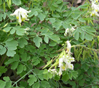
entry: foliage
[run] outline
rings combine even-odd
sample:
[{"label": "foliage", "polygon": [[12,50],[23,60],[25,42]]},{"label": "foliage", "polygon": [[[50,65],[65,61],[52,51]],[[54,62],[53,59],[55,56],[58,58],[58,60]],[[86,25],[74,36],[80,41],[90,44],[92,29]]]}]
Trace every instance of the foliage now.
[{"label": "foliage", "polygon": [[[98,88],[99,84],[99,63],[98,65],[99,51],[99,36],[98,31],[99,25],[95,22],[97,17],[91,17],[90,15],[91,7],[90,9],[90,4],[87,0],[84,4],[77,7],[69,6],[67,2],[63,2],[62,0],[0,0],[0,59],[0,88],[83,88],[81,87],[88,88]],[[71,47],[71,55],[75,58],[75,62],[73,62],[74,66],[74,70],[67,69],[67,70],[63,72],[61,76],[54,74],[54,75],[47,70],[50,68],[56,68],[58,72],[59,71],[59,67],[58,66],[59,62],[59,57],[61,57],[63,51],[68,51],[67,48],[66,41],[70,39]],[[21,7],[27,10],[31,10],[31,11],[28,15],[28,21],[23,21],[22,23],[18,23],[18,22],[15,17],[10,15],[11,14],[20,7]],[[73,26],[75,30],[69,36],[69,32],[65,37],[64,34],[66,29],[68,28],[72,28]]]}]

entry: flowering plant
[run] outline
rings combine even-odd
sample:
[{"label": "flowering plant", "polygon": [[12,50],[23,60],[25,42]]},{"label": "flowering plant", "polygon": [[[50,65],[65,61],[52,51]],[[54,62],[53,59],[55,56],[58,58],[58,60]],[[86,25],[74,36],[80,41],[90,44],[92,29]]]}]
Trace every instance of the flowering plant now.
[{"label": "flowering plant", "polygon": [[[91,0],[91,4],[88,0],[86,0],[84,4],[76,7],[74,7],[67,2],[62,2],[65,0],[0,0],[0,79],[0,88],[67,88],[65,87],[74,88],[88,88],[92,87],[94,88],[98,88],[97,85],[99,85],[99,68],[98,64],[99,52],[99,38],[98,34],[99,35],[98,31],[99,27],[97,20],[99,9],[98,0]],[[95,16],[92,15],[94,14]]]}]

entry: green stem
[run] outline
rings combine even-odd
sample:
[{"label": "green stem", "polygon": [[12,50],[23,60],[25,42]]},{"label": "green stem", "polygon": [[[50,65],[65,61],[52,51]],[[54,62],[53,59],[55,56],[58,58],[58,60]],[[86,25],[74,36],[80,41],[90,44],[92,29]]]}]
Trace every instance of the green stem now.
[{"label": "green stem", "polygon": [[31,70],[29,71],[18,80],[12,85],[14,86],[15,85],[27,75],[31,72],[33,71]]},{"label": "green stem", "polygon": [[75,46],[83,47],[87,49],[95,51],[99,51],[99,49],[97,49],[89,48],[84,45],[74,45],[71,47],[77,47]]}]

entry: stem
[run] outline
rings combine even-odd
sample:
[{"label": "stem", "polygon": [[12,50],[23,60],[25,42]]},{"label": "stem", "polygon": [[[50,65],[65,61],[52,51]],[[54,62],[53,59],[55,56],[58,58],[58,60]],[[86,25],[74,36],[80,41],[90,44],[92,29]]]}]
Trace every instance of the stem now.
[{"label": "stem", "polygon": [[85,47],[87,49],[95,51],[98,51],[99,49],[97,49],[89,48],[83,45],[74,45],[71,47],[82,46],[80,47]]},{"label": "stem", "polygon": [[0,65],[1,66],[2,66],[7,56],[5,55]]},{"label": "stem", "polygon": [[31,70],[29,71],[18,80],[12,85],[14,86],[15,85],[27,75],[31,72],[33,71]]}]

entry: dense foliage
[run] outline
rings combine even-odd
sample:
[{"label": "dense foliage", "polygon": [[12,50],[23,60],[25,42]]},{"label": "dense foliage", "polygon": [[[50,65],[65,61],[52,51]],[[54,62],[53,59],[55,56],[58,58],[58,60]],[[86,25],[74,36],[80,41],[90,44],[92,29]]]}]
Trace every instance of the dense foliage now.
[{"label": "dense foliage", "polygon": [[[84,4],[77,7],[69,6],[69,2],[64,2],[61,0],[0,0],[0,88],[98,88],[99,86],[99,59],[98,61],[99,55],[99,43],[99,32],[98,17],[96,12],[92,13],[93,9],[91,8],[91,4],[90,2],[86,0]],[[72,69],[68,69],[69,67],[67,69],[63,70],[61,74],[59,74],[59,70],[60,58],[61,58],[66,55],[68,56],[69,53],[70,58],[75,59],[75,61],[71,61],[72,65]],[[55,71],[50,72],[51,69],[55,69]],[[69,43],[70,47],[68,51],[68,49],[68,43]],[[20,9],[20,7],[24,9],[24,10]],[[64,66],[67,63],[63,63]]]}]

